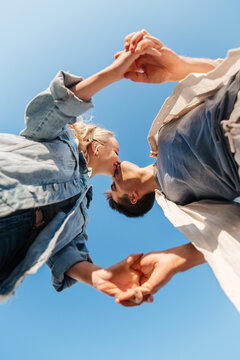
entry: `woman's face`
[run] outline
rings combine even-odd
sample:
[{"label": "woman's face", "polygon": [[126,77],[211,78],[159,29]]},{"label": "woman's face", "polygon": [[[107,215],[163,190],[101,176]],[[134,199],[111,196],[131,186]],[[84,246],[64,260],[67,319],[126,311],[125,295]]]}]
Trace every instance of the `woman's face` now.
[{"label": "woman's face", "polygon": [[119,145],[117,141],[113,136],[109,136],[109,138],[107,142],[103,145],[98,147],[98,156],[100,173],[106,175],[113,177],[117,167],[121,162],[118,156],[119,150]]}]

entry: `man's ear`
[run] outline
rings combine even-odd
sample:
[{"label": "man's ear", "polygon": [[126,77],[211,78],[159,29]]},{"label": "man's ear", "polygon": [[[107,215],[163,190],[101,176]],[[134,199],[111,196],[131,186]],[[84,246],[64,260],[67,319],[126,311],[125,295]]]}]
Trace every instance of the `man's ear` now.
[{"label": "man's ear", "polygon": [[131,196],[130,194],[129,199],[131,203],[132,204],[136,204],[139,199],[139,195],[137,191],[132,191]]}]

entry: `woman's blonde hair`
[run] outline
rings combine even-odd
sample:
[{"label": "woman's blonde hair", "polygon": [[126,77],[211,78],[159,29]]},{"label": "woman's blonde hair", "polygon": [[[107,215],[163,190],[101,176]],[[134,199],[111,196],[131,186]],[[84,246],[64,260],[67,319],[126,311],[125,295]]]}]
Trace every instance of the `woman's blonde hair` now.
[{"label": "woman's blonde hair", "polygon": [[83,154],[87,162],[89,161],[88,150],[89,145],[94,141],[96,141],[99,143],[97,147],[97,148],[100,146],[104,146],[105,144],[108,140],[110,136],[114,136],[114,133],[106,129],[99,127],[95,125],[86,123],[82,120],[81,120],[71,125],[69,125],[69,128],[73,129],[75,131],[75,135],[78,140],[79,144],[78,146],[79,152],[83,152]]}]

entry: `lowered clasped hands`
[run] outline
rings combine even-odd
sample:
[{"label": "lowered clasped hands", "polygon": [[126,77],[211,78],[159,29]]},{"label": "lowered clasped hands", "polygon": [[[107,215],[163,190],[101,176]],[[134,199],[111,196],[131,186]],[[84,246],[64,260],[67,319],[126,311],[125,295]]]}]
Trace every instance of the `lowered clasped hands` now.
[{"label": "lowered clasped hands", "polygon": [[173,277],[176,273],[183,272],[191,268],[199,265],[205,262],[203,255],[190,243],[173,248],[157,252],[151,252],[145,255],[141,254],[133,254],[120,262],[106,269],[100,268],[95,269],[92,273],[92,286],[98,290],[108,295],[116,297],[116,302],[124,306],[135,306],[147,302],[151,303],[153,300],[153,295]]},{"label": "lowered clasped hands", "polygon": [[[124,306],[134,306],[142,304],[144,302],[153,302],[153,295],[163,286],[169,281],[176,272],[181,271],[181,266],[184,264],[185,260],[179,253],[180,247],[160,252],[152,252],[145,255],[141,254],[134,254],[129,256],[120,262],[106,269],[101,268],[92,272],[92,285],[99,291],[116,298],[116,302]],[[191,244],[183,245],[184,246],[192,246]]]}]

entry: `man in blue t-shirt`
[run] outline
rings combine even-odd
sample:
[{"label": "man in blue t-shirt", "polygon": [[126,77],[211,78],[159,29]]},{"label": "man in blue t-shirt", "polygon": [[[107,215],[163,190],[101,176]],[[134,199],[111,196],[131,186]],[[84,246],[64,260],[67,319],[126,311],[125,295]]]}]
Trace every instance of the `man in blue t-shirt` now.
[{"label": "man in blue t-shirt", "polygon": [[[215,93],[211,92],[201,101],[187,111],[164,123],[158,128],[157,151],[157,159],[156,163],[143,168],[129,162],[122,162],[114,174],[111,191],[107,192],[107,197],[112,208],[129,217],[142,216],[152,208],[155,198],[155,189],[160,190],[167,199],[179,205],[184,205],[206,199],[211,200],[232,201],[240,196],[239,165],[234,157],[222,126],[221,121],[229,119],[237,99],[240,88],[240,71],[236,69],[235,73],[229,78],[227,83],[219,86]],[[152,83],[158,83],[181,80],[191,73],[206,73],[216,68],[223,61],[219,60],[199,59],[186,58],[178,55],[166,47],[157,39],[153,37],[144,30],[137,33],[130,34],[125,40],[125,49],[137,52],[148,46],[153,47],[152,55],[144,55],[136,61],[137,69],[126,74],[124,76],[134,81]],[[155,293],[158,289],[168,282],[175,273],[184,271],[205,262],[204,256],[191,243],[163,252],[147,254],[141,261],[139,268],[144,274],[142,289],[143,294]],[[119,298],[119,302],[129,297],[125,296]]]}]

